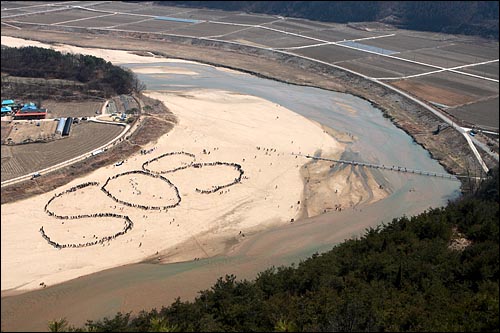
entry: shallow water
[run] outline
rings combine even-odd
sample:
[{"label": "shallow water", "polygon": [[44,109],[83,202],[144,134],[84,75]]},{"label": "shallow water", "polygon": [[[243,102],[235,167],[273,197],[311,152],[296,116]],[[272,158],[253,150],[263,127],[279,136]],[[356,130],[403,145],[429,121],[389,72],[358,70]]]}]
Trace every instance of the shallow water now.
[{"label": "shallow water", "polygon": [[[265,79],[243,73],[222,70],[202,64],[188,63],[161,63],[125,64],[128,68],[163,66],[173,69],[180,69],[198,73],[198,75],[168,74],[136,74],[146,85],[148,90],[181,91],[188,91],[192,89],[215,89],[256,96],[278,104],[335,130],[353,135],[355,139],[352,143],[348,143],[342,159],[359,161],[390,166],[397,166],[439,173],[447,173],[441,165],[431,158],[430,154],[413,140],[410,136],[383,117],[382,112],[365,100],[355,96],[317,88],[293,85],[273,80]],[[401,215],[412,216],[431,208],[441,207],[460,195],[460,181],[376,169],[372,172],[376,178],[388,181],[392,192],[388,197],[368,207],[363,208],[366,212],[350,211],[323,217],[333,219],[336,225],[357,225],[360,218],[364,219],[363,225],[368,227],[390,222]],[[329,236],[319,234],[298,246],[292,245],[280,256],[274,256],[275,264],[288,264],[302,260],[314,253],[330,249],[333,244]],[[359,236],[364,229],[353,228],[352,236]],[[336,233],[334,229],[321,230],[325,233]],[[314,227],[309,227],[308,232],[313,232]],[[193,269],[202,264],[194,263]],[[312,155],[316,152],[301,152]],[[265,238],[264,234],[257,236]]]},{"label": "shallow water", "polygon": [[[199,73],[195,76],[178,74],[138,74],[139,79],[146,83],[148,90],[164,90],[187,91],[191,89],[215,89],[256,96],[281,105],[293,111],[336,130],[354,135],[356,140],[348,146],[343,158],[389,166],[393,165],[433,172],[446,173],[443,167],[430,157],[429,153],[419,145],[415,143],[411,137],[391,123],[388,119],[383,117],[382,112],[365,100],[355,96],[316,88],[292,85],[243,73],[236,73],[201,64],[181,63],[155,63],[151,64],[129,64],[123,65],[130,68],[164,66],[173,69],[181,69]],[[388,207],[394,207],[393,200],[399,205],[403,204],[409,211],[442,206],[459,195],[460,182],[456,181],[388,171],[380,171],[393,185],[394,192],[391,197],[385,200]],[[407,202],[401,192],[406,193],[411,187],[425,194],[420,200]],[[312,156],[315,152],[301,152]]]},{"label": "shallow water", "polygon": [[[45,330],[49,319],[66,317],[71,324],[81,325],[88,319],[98,319],[104,316],[112,316],[117,312],[137,311],[171,304],[178,295],[183,299],[196,297],[198,290],[210,288],[221,275],[234,274],[239,278],[253,279],[257,273],[271,266],[288,265],[307,258],[313,253],[327,251],[347,237],[360,236],[366,228],[389,222],[394,218],[404,215],[409,216],[417,214],[431,207],[440,207],[459,195],[460,182],[451,180],[389,171],[374,170],[375,177],[387,179],[393,192],[386,198],[366,207],[330,213],[249,236],[228,254],[204,260],[164,265],[145,263],[129,265],[96,273],[54,286],[16,296],[2,298],[2,330],[22,331],[27,330]],[[368,102],[355,96],[309,87],[296,86],[243,74],[217,70],[210,66],[186,63],[160,63],[156,65],[197,71],[197,76],[177,74],[138,74],[139,78],[145,82],[149,90],[165,90],[216,89],[257,96],[271,101],[338,131],[352,134],[357,139],[349,144],[342,158],[390,166],[394,165],[434,172],[446,173],[443,167],[430,158],[429,153],[416,143],[403,131],[396,127]],[[127,67],[151,67],[157,64],[128,64]],[[316,152],[301,152],[312,155]]]}]

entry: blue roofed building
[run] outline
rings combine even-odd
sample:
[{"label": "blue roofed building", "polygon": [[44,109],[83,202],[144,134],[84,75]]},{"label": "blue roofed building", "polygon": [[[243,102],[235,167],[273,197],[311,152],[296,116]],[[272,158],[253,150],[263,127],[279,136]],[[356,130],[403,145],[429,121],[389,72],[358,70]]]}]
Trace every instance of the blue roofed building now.
[{"label": "blue roofed building", "polygon": [[25,112],[29,112],[33,110],[38,110],[37,106],[32,102],[28,103],[24,104],[24,105],[21,109],[21,111]]},{"label": "blue roofed building", "polygon": [[2,107],[10,107],[18,105],[14,102],[15,101],[10,99],[8,100],[3,100],[2,103]]},{"label": "blue roofed building", "polygon": [[12,108],[8,106],[2,106],[1,109],[1,115],[5,115],[11,112],[12,112]]},{"label": "blue roofed building", "polygon": [[47,113],[47,109],[39,109],[34,103],[30,102],[31,103],[26,103],[21,109],[21,110],[15,113],[14,119],[27,119],[25,120],[34,119],[45,119]]}]

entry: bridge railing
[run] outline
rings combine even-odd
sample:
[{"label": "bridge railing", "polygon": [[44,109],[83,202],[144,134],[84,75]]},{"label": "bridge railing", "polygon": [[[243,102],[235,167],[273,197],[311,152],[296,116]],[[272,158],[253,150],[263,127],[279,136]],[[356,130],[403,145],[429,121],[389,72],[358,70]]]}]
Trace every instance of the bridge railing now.
[{"label": "bridge railing", "polygon": [[327,158],[319,157],[308,155],[296,154],[292,154],[295,155],[302,156],[308,158],[316,160],[322,160],[332,162],[357,166],[362,166],[367,167],[387,170],[405,173],[410,173],[433,177],[438,177],[453,180],[459,181],[458,177],[459,178],[472,178],[483,179],[480,177],[472,177],[464,175],[454,175],[436,172],[426,171],[399,166],[391,166],[379,165],[370,163],[355,161],[336,159]]}]

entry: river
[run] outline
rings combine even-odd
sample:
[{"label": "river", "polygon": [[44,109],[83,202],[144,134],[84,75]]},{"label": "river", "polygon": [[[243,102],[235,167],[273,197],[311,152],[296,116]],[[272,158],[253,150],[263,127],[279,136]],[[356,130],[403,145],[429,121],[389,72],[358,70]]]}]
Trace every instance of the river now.
[{"label": "river", "polygon": [[[131,69],[143,67],[167,67],[177,74],[138,74],[139,79],[145,83],[148,90],[175,90],[187,91],[191,89],[213,89],[230,91],[259,97],[281,105],[295,112],[329,127],[337,131],[351,134],[357,139],[350,143],[343,157],[344,159],[390,166],[394,165],[433,172],[447,173],[441,165],[431,158],[430,154],[402,130],[393,125],[389,119],[383,117],[382,112],[365,100],[352,95],[311,87],[299,86],[262,78],[243,73],[218,69],[212,66],[193,63],[170,63],[128,64],[123,65]],[[459,195],[460,183],[452,181],[414,175],[406,175],[388,171],[383,174],[389,179],[395,192],[386,200],[386,204],[393,206],[390,202],[397,201],[397,205],[402,205],[411,213],[430,207],[438,207],[446,204],[448,200],[455,198]],[[401,201],[402,193],[407,192],[410,188],[419,189],[425,194],[421,201]],[[199,73],[197,75],[181,74],[183,71]],[[312,155],[315,152],[306,152]]]},{"label": "river", "polygon": [[[387,171],[376,170],[373,174],[386,179],[393,191],[388,197],[360,210],[329,213],[285,226],[251,235],[226,254],[210,259],[163,265],[148,263],[129,265],[97,273],[44,289],[2,299],[2,330],[38,330],[46,328],[47,321],[55,318],[66,317],[71,324],[82,325],[86,319],[98,319],[103,316],[112,316],[118,311],[127,312],[168,306],[178,295],[183,299],[190,299],[196,296],[198,290],[209,288],[220,275],[234,274],[239,278],[253,279],[257,273],[269,267],[297,263],[314,253],[326,251],[346,238],[360,236],[368,228],[389,222],[394,218],[404,215],[411,216],[433,207],[440,207],[460,195],[460,181]],[[446,173],[443,167],[430,157],[429,153],[383,116],[382,112],[363,99],[354,96],[316,88],[293,85],[196,63],[167,63],[153,64],[126,64],[131,69],[142,67],[166,66],[178,74],[138,74],[149,90],[165,90],[216,89],[257,96],[278,104],[340,132],[347,133],[356,139],[349,143],[342,158],[390,166],[394,165],[440,173]],[[194,72],[198,74],[179,74],[184,71]],[[311,155],[316,152],[302,152]]]}]

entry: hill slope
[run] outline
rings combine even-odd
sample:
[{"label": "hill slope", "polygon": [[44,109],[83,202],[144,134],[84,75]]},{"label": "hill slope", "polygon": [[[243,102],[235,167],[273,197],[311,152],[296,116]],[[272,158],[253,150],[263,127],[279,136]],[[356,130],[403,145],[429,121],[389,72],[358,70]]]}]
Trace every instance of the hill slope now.
[{"label": "hill slope", "polygon": [[[53,97],[59,93],[63,96],[85,92],[89,95],[96,95],[103,98],[121,94],[128,94],[137,89],[141,84],[132,72],[111,64],[103,59],[92,56],[77,54],[66,54],[50,49],[34,47],[11,48],[2,46],[1,52],[2,96],[12,95],[19,99],[27,88],[34,97],[44,98]],[[18,78],[36,78],[34,84],[29,84],[29,80],[22,80]]]}]

